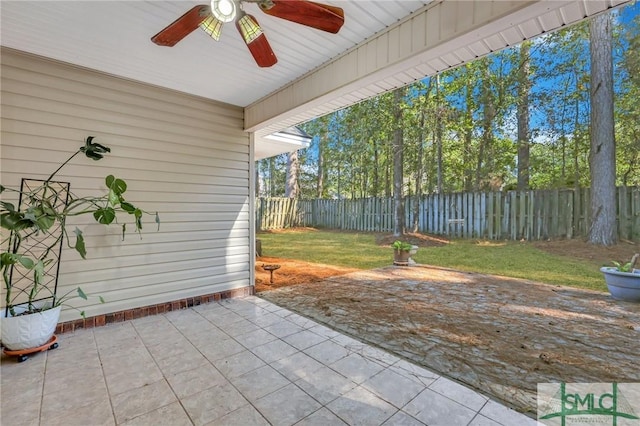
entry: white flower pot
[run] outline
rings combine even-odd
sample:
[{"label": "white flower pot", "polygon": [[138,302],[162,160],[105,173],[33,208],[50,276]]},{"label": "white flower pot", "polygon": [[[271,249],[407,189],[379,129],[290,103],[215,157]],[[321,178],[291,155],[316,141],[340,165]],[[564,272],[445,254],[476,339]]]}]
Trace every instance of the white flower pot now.
[{"label": "white flower pot", "polygon": [[[26,315],[20,315],[4,317],[4,311],[0,319],[1,327],[1,337],[2,343],[8,350],[18,350],[34,348],[41,346],[48,342],[54,334],[60,315],[61,307],[57,307]],[[20,308],[18,306],[15,311],[20,312]]]},{"label": "white flower pot", "polygon": [[630,272],[622,272],[613,267],[602,267],[600,270],[604,275],[606,283],[612,297],[619,300],[640,303],[640,269],[635,269]]}]

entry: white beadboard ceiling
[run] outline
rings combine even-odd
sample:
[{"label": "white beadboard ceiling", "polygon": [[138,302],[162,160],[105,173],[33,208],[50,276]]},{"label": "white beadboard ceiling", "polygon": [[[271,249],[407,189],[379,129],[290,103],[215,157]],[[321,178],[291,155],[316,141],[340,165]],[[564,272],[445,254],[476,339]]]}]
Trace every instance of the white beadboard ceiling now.
[{"label": "white beadboard ceiling", "polygon": [[[442,23],[442,32],[449,25],[459,26],[470,25],[467,32],[444,44],[369,74],[366,78],[338,87],[328,87],[326,94],[296,105],[289,105],[270,115],[244,124],[256,133],[257,141],[264,142],[264,136],[462,63],[580,20],[624,3],[629,0],[479,0],[475,1],[443,0],[321,0],[344,9],[346,22],[338,35],[330,34],[263,14],[255,4],[245,3],[245,10],[258,19],[278,59],[277,65],[266,69],[257,67],[233,25],[226,24],[220,41],[216,42],[199,29],[171,48],[156,46],[149,38],[195,5],[208,3],[204,1],[13,1],[1,0],[0,5],[0,45],[119,76],[243,107],[250,111],[264,105],[263,112],[271,109],[269,105],[283,105],[278,96],[285,98],[287,87],[324,72],[326,82],[326,70],[363,46],[370,46],[376,40],[402,25],[414,25],[412,17],[419,16],[442,2],[457,2],[457,15],[452,23]],[[496,24],[474,28],[470,14],[480,15],[503,2],[517,5],[518,12],[496,18]],[[430,31],[422,26],[418,31]],[[270,98],[278,101],[269,103]]]},{"label": "white beadboard ceiling", "polygon": [[199,28],[172,48],[157,46],[150,41],[151,37],[195,5],[208,4],[208,0],[158,1],[2,1],[0,3],[1,27],[1,44],[5,46],[120,76],[240,106],[247,106],[347,50],[426,4],[430,0],[372,1],[323,1],[343,8],[346,16],[345,23],[339,33],[334,35],[264,14],[255,3],[244,3],[244,9],[258,20],[278,59],[278,63],[270,68],[258,68],[232,22],[224,26],[221,40],[216,42]]}]

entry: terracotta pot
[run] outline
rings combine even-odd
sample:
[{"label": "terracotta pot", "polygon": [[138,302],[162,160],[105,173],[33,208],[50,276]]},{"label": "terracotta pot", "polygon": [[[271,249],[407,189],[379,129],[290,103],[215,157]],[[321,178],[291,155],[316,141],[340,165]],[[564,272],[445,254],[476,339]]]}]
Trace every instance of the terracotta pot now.
[{"label": "terracotta pot", "polygon": [[600,270],[604,275],[606,283],[612,297],[615,299],[632,302],[640,303],[640,269],[634,269],[633,272],[622,272],[613,267],[602,267]]},{"label": "terracotta pot", "polygon": [[411,254],[409,250],[402,250],[394,249],[394,265],[404,266],[408,265],[408,262]]},{"label": "terracotta pot", "polygon": [[[60,316],[61,306],[30,314],[4,317],[4,311],[0,320],[2,344],[9,350],[19,350],[33,348],[41,346],[48,342],[53,335]],[[15,307],[17,313],[24,312],[26,308]]]}]

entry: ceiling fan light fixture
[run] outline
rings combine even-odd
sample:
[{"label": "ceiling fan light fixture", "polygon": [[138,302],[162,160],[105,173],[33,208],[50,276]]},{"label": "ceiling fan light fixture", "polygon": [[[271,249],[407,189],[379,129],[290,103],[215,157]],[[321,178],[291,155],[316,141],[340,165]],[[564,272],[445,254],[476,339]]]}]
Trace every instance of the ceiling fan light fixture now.
[{"label": "ceiling fan light fixture", "polygon": [[215,18],[223,23],[230,22],[236,17],[237,10],[235,0],[211,0],[211,13]]},{"label": "ceiling fan light fixture", "polygon": [[262,31],[257,21],[252,16],[242,12],[238,15],[237,26],[246,44],[250,43],[262,35]]},{"label": "ceiling fan light fixture", "polygon": [[209,15],[200,25],[201,28],[215,40],[219,41],[222,32],[223,22],[216,18],[212,15]]}]

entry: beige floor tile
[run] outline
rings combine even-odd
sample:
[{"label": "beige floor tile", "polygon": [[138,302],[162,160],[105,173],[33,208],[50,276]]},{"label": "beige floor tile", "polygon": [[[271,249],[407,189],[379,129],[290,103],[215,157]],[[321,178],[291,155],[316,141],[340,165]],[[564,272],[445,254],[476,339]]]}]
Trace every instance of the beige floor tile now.
[{"label": "beige floor tile", "polygon": [[178,400],[165,380],[160,381],[135,389],[124,392],[114,396],[112,402],[115,415],[117,422],[121,423],[150,412],[177,401]]},{"label": "beige floor tile", "polygon": [[196,426],[203,425],[214,421],[240,408],[248,403],[240,393],[229,383],[225,383],[205,390],[196,394],[186,397],[181,400],[183,406]]},{"label": "beige floor tile", "polygon": [[91,363],[79,369],[77,363],[75,371],[66,369],[62,372],[58,371],[53,367],[48,366],[44,384],[44,395],[70,392],[72,393],[87,390],[96,385],[100,385],[104,387],[105,383],[100,364]]},{"label": "beige floor tile", "polygon": [[139,370],[135,371],[125,370],[110,374],[104,376],[110,393],[113,396],[124,392],[151,384],[163,379],[163,376],[160,370],[151,362],[145,364],[141,364]]},{"label": "beige floor tile", "polygon": [[347,426],[343,421],[330,411],[327,408],[323,407],[295,424],[295,426],[329,426],[327,425],[336,426]]},{"label": "beige floor tile", "polygon": [[158,360],[156,360],[158,366],[165,376],[172,375],[195,368],[211,365],[207,359],[202,354],[192,347],[180,354]]},{"label": "beige floor tile", "polygon": [[290,335],[283,338],[283,340],[292,346],[300,350],[305,349],[320,343],[328,339],[327,338],[307,330],[303,330],[303,331],[296,333]]},{"label": "beige floor tile", "polygon": [[156,361],[178,355],[184,354],[188,348],[192,348],[191,343],[182,334],[178,334],[178,337],[172,340],[163,341],[160,343],[156,343],[146,346],[148,351]]},{"label": "beige floor tile", "polygon": [[231,380],[232,384],[250,401],[254,401],[291,383],[291,382],[270,366],[266,365],[255,370],[253,370],[241,376]]},{"label": "beige floor tile", "polygon": [[320,362],[301,352],[297,352],[297,353],[274,362],[271,365],[282,374],[290,380],[294,382],[302,378],[305,378],[313,374],[324,366]]},{"label": "beige floor tile", "polygon": [[40,413],[40,411],[35,409],[33,410],[26,410],[23,406],[8,408],[3,407],[0,411],[0,424],[8,424],[12,426],[31,426],[38,425]]},{"label": "beige floor tile", "polygon": [[110,404],[108,400],[104,400],[87,406],[72,409],[57,413],[53,416],[42,419],[41,425],[46,426],[112,426],[116,424],[113,415]]},{"label": "beige floor tile", "polygon": [[324,404],[328,403],[339,397],[357,386],[354,382],[326,366],[324,366],[308,376],[300,379],[294,383],[318,401]]},{"label": "beige floor tile", "polygon": [[361,387],[357,387],[349,392],[328,404],[327,408],[351,425],[379,425],[383,423],[399,410],[381,399],[372,393]]},{"label": "beige floor tile", "polygon": [[270,424],[252,405],[246,405],[206,425],[207,426],[238,426],[242,425],[253,426],[270,426]]},{"label": "beige floor tile", "polygon": [[416,419],[401,411],[399,411],[395,414],[382,425],[385,426],[421,426],[425,425],[425,424]]},{"label": "beige floor tile", "polygon": [[404,407],[403,410],[417,419],[427,424],[442,425],[466,425],[475,417],[476,412],[464,406],[429,389],[426,389]]},{"label": "beige floor tile", "polygon": [[424,385],[398,374],[392,370],[386,369],[364,382],[362,386],[398,408],[402,408],[405,405],[412,399],[425,389]]},{"label": "beige floor tile", "polygon": [[284,426],[292,425],[319,409],[322,406],[315,400],[296,386],[291,384],[256,401],[254,405],[272,424]]},{"label": "beige floor tile", "polygon": [[176,402],[157,409],[120,424],[120,425],[125,426],[193,426],[191,421],[179,402]]},{"label": "beige floor tile", "polygon": [[477,412],[483,407],[488,400],[488,398],[462,385],[444,377],[440,377],[433,383],[428,388],[439,393]]},{"label": "beige floor tile", "polygon": [[[47,377],[51,379],[78,373],[78,365],[83,365],[83,370],[96,370],[101,372],[101,360],[97,348],[88,348],[87,351],[76,351],[66,352],[66,348],[61,347],[48,355],[47,364]],[[53,352],[56,352],[55,357],[53,356]]]},{"label": "beige floor tile", "polygon": [[3,355],[1,359],[0,381],[2,424],[34,426],[95,426],[122,424],[129,425],[231,425],[236,426],[285,425],[342,425],[415,425],[434,423],[486,425],[531,420],[450,381],[442,379],[436,374],[356,341],[258,298],[251,297],[223,302],[78,332],[61,336],[59,349],[38,354],[22,365]]},{"label": "beige floor tile", "polygon": [[359,384],[362,383],[380,372],[385,368],[382,365],[354,353],[332,364],[331,363],[331,368]]},{"label": "beige floor tile", "polygon": [[[103,378],[101,376],[99,381],[92,382],[86,381],[78,381],[72,382],[76,385],[60,387],[57,392],[54,384],[49,388],[54,390],[44,394],[42,400],[42,414],[43,418],[55,416],[59,413],[97,403],[109,399],[109,395]],[[69,384],[69,381],[64,384]]]},{"label": "beige floor tile", "polygon": [[198,349],[207,359],[213,363],[217,361],[228,357],[244,351],[247,349],[232,338],[227,337],[227,338],[212,342],[206,345],[199,345]]},{"label": "beige floor tile", "polygon": [[239,353],[215,362],[214,365],[225,377],[229,378],[238,377],[248,372],[256,369],[265,365],[265,363],[248,350]]},{"label": "beige floor tile", "polygon": [[211,365],[207,365],[186,371],[181,372],[167,377],[169,383],[175,394],[181,399],[215,386],[227,383],[227,379]]},{"label": "beige floor tile", "polygon": [[253,353],[266,363],[271,363],[278,360],[292,355],[299,350],[288,344],[282,340],[278,339],[251,349],[252,353]]},{"label": "beige floor tile", "polygon": [[11,377],[5,377],[5,367],[0,372],[0,376],[2,376],[2,382],[0,388],[0,413],[4,413],[5,411],[12,412],[16,409],[27,407],[34,407],[34,411],[40,412],[40,402],[42,397],[44,380],[43,374],[37,377],[24,370],[29,367],[25,364],[21,364],[27,378],[23,381],[19,375],[12,371]]}]

